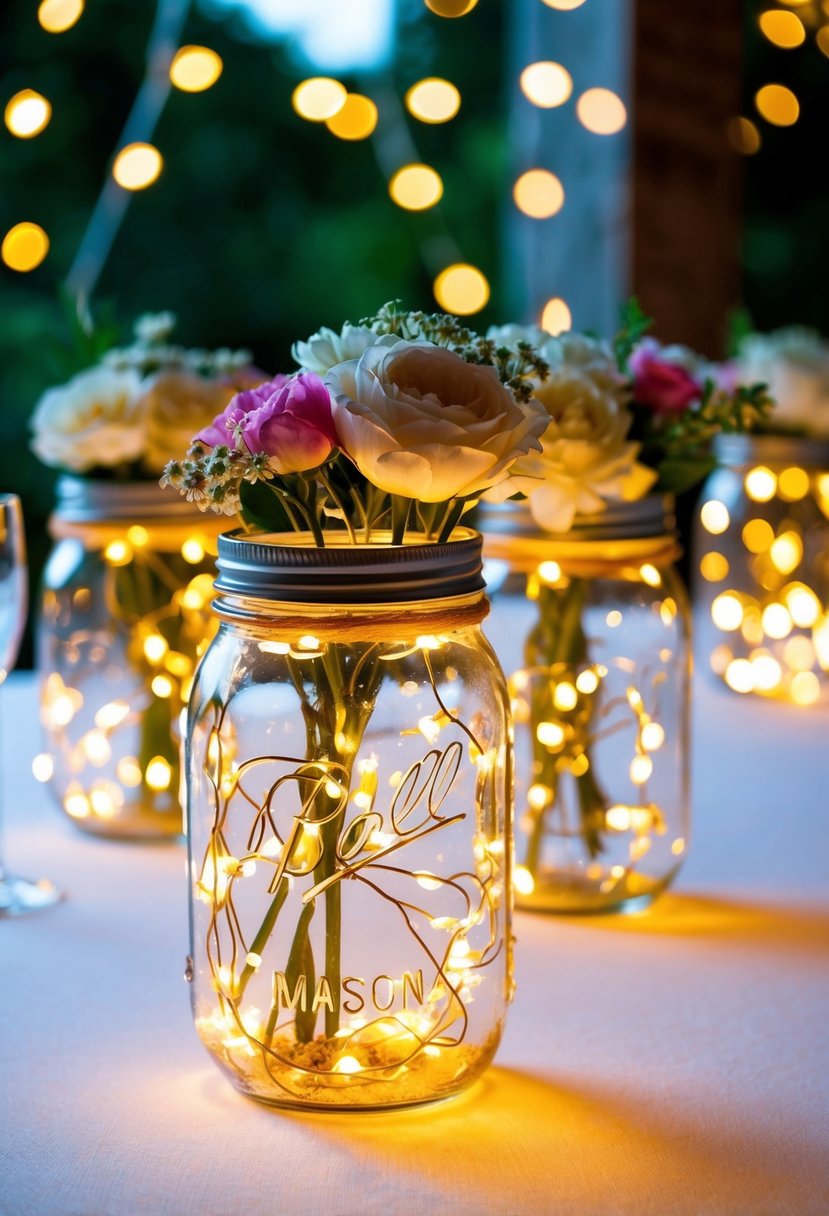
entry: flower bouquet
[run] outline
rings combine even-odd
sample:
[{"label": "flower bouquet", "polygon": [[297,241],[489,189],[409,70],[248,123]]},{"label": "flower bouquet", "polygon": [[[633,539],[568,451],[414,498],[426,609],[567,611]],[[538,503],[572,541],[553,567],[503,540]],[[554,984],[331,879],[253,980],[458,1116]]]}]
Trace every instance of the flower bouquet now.
[{"label": "flower bouquet", "polygon": [[133,344],[101,352],[95,364],[42,396],[32,418],[32,449],[45,464],[62,470],[50,530],[57,544],[48,563],[40,633],[40,658],[43,674],[42,715],[47,751],[37,764],[40,775],[51,780],[64,809],[82,828],[110,836],[166,836],[180,833],[178,719],[188,695],[196,660],[213,627],[207,610],[216,533],[193,508],[173,509],[158,490],[157,479],[167,460],[243,386],[261,379],[246,352],[192,350],[169,342],[174,317],[162,314],[139,319]]},{"label": "flower bouquet", "polygon": [[495,1052],[511,982],[509,916],[511,757],[504,678],[478,626],[485,613],[479,537],[459,522],[482,492],[504,480],[516,459],[537,448],[548,419],[530,391],[530,377],[546,376],[545,363],[531,350],[502,351],[449,317],[407,313],[391,304],[358,325],[322,331],[293,349],[300,370],[238,394],[212,424],[200,430],[187,455],[168,464],[161,481],[203,509],[240,516],[243,527],[220,538],[216,610],[223,623],[199,667],[189,709],[187,783],[194,1011],[198,1033],[217,1062],[243,1092],[275,1104],[349,1108],[405,1105],[455,1093],[475,1079]]}]

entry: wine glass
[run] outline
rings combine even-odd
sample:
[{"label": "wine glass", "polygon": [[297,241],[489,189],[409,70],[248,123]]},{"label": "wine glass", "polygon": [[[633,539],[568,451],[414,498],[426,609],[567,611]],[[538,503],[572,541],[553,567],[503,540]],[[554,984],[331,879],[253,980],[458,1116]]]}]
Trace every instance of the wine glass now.
[{"label": "wine glass", "polygon": [[[27,613],[27,573],[25,540],[21,502],[15,494],[0,494],[0,686],[4,681],[17,659]],[[4,868],[0,857],[0,917],[18,915],[53,905],[61,896],[51,881],[44,879],[34,882],[8,873]]]}]

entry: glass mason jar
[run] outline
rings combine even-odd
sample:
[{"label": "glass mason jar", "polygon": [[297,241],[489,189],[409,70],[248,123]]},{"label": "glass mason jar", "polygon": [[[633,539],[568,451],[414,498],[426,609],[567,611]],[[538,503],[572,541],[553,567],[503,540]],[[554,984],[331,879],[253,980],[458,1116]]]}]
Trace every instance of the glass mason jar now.
[{"label": "glass mason jar", "polygon": [[41,718],[45,751],[35,760],[35,774],[50,782],[61,806],[79,827],[94,834],[126,838],[157,838],[181,836],[179,718],[188,698],[196,662],[216,627],[209,606],[212,596],[217,522],[153,483],[119,483],[64,476],[58,483],[57,506],[49,524],[55,545],[46,566],[39,631],[39,662],[41,674]]},{"label": "glass mason jar", "polygon": [[468,1086],[490,1062],[499,1041],[510,987],[510,853],[511,757],[506,686],[496,659],[479,626],[485,612],[479,535],[460,528],[448,544],[348,545],[332,535],[323,549],[301,534],[220,537],[215,610],[223,623],[199,667],[189,712],[187,776],[192,1001],[197,1033],[237,1089],[272,1105],[331,1109],[399,1107],[449,1096]]},{"label": "glass mason jar", "polygon": [[705,483],[695,538],[696,598],[699,610],[698,635],[705,660],[733,691],[783,699],[804,706],[829,699],[829,442],[784,436],[728,435],[716,439],[714,452],[720,464]]},{"label": "glass mason jar", "polygon": [[677,552],[670,502],[655,496],[633,503],[611,504],[602,514],[578,517],[569,533],[560,536],[539,531],[524,503],[484,507],[477,520],[485,534],[486,574],[493,605],[488,632],[507,674],[515,724],[516,865],[514,879],[518,907],[553,912],[597,912],[644,907],[670,883],[682,862],[689,836],[688,753],[690,678],[689,614],[684,586],[673,565]]}]

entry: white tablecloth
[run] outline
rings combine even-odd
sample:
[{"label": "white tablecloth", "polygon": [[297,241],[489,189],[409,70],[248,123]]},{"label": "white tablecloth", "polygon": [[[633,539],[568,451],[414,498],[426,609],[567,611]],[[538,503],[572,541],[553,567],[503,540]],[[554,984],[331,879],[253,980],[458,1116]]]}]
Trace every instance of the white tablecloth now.
[{"label": "white tablecloth", "polygon": [[4,1216],[420,1216],[520,1216],[825,1216],[829,1209],[829,845],[829,713],[741,699],[700,680],[695,710],[694,840],[676,889],[642,917],[559,919],[518,915],[518,991],[495,1067],[468,1095],[442,1105],[391,1114],[288,1114],[262,1107],[237,1094],[211,1063],[193,1032],[183,971],[186,925],[182,846],[130,846],[86,838],[61,818],[29,771],[37,737],[33,680],[16,676],[5,688],[6,862],[17,872],[53,878],[68,894],[65,904],[26,918],[0,922],[0,1213]]}]

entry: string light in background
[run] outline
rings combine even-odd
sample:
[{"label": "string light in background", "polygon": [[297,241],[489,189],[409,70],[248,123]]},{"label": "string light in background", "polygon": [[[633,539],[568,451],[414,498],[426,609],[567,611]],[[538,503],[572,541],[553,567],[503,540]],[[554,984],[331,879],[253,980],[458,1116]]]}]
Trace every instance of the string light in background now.
[{"label": "string light in background", "polygon": [[219,54],[207,47],[195,45],[188,45],[180,48],[176,53],[170,65],[170,79],[172,84],[181,91],[193,93],[207,90],[217,82],[223,70],[223,62]]},{"label": "string light in background", "polygon": [[405,104],[410,113],[422,123],[437,124],[449,121],[457,115],[461,104],[461,94],[454,84],[442,78],[432,77],[423,79],[410,87],[405,96]]},{"label": "string light in background", "polygon": [[788,87],[774,83],[766,85],[759,89],[755,95],[755,104],[758,111],[763,118],[772,125],[784,127],[790,126],[797,122],[800,110],[799,103],[794,93]]},{"label": "string light in background", "polygon": [[564,104],[572,94],[573,84],[571,75],[562,65],[552,61],[540,61],[529,65],[522,71],[519,80],[520,87],[526,98],[533,104],[541,108],[553,108]]},{"label": "string light in background", "polygon": [[359,93],[349,93],[344,103],[336,114],[326,120],[325,126],[334,136],[347,141],[356,141],[365,139],[372,135],[377,125],[378,119],[378,108],[371,99]]},{"label": "string light in background", "polygon": [[446,18],[456,18],[468,15],[476,6],[479,0],[423,0],[427,8],[436,15]]},{"label": "string light in background", "polygon": [[313,77],[301,82],[295,89],[292,95],[292,104],[296,112],[307,121],[324,122],[333,117],[344,105],[348,94],[346,88],[337,80],[327,77]]},{"label": "string light in background", "polygon": [[463,316],[470,315],[482,310],[486,305],[490,297],[490,289],[488,281],[479,269],[469,264],[457,263],[444,268],[436,278],[433,285],[433,291],[438,304],[447,312]]},{"label": "string light in background", "polygon": [[112,167],[112,172],[116,182],[125,190],[135,191],[147,188],[159,177],[163,167],[163,158],[157,148],[150,143],[136,142],[127,145],[118,152]]},{"label": "string light in background", "polygon": [[430,166],[423,164],[410,164],[402,167],[393,175],[389,183],[389,193],[394,202],[404,209],[415,211],[425,210],[435,205],[443,195],[443,183],[439,174]]},{"label": "string light in background", "polygon": [[13,96],[6,105],[4,116],[5,123],[9,131],[19,138],[27,139],[38,135],[49,123],[52,112],[51,104],[45,97],[31,89],[24,89]]},{"label": "string light in background", "polygon": [[571,11],[581,6],[586,0],[542,0],[549,7],[559,11]]},{"label": "string light in background", "polygon": [[616,134],[624,128],[627,120],[627,112],[624,103],[617,94],[607,88],[590,88],[581,95],[576,104],[576,111],[579,120],[586,129],[592,133],[605,136]]},{"label": "string light in background", "polygon": [[81,16],[84,10],[84,0],[41,0],[38,10],[38,20],[42,28],[47,32],[56,34],[65,32],[74,26]]},{"label": "string light in background", "polygon": [[802,21],[795,12],[778,10],[767,10],[759,16],[759,26],[761,31],[770,42],[779,48],[790,49],[798,47],[805,41],[806,31]]},{"label": "string light in background", "polygon": [[817,33],[816,38],[817,45],[823,54],[829,57],[829,24],[822,26]]},{"label": "string light in background", "polygon": [[535,168],[525,172],[516,181],[513,190],[513,195],[516,206],[526,215],[535,219],[547,219],[558,213],[563,205],[565,196],[561,181],[548,170]]},{"label": "string light in background", "polygon": [[570,309],[564,300],[559,297],[553,297],[547,301],[543,308],[540,322],[541,328],[553,336],[569,331],[572,327],[572,318]]},{"label": "string light in background", "polygon": [[13,227],[5,234],[0,252],[3,261],[9,268],[23,273],[31,271],[41,264],[47,255],[50,244],[47,234],[40,225],[30,222],[20,222]]},{"label": "string light in background", "polygon": [[738,116],[729,120],[726,129],[726,133],[730,144],[737,151],[745,155],[752,155],[759,151],[762,142],[759,130],[753,121],[743,116]]}]

